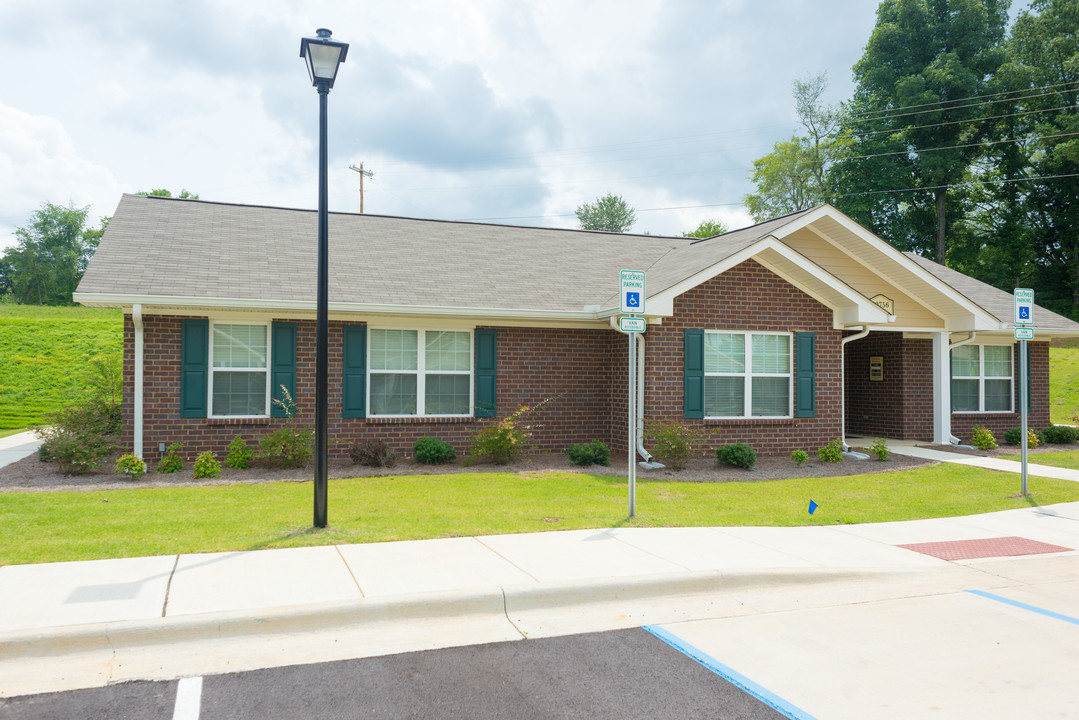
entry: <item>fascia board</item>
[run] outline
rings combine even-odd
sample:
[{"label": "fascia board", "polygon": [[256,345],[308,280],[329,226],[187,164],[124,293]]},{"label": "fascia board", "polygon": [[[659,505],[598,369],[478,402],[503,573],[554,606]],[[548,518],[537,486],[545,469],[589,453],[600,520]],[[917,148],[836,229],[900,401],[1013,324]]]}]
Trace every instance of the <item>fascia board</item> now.
[{"label": "fascia board", "polygon": [[[825,217],[834,220],[860,239],[891,259],[896,265],[934,288],[948,299],[959,305],[972,314],[980,315],[994,323],[999,321],[996,317],[944,282],[903,255],[900,251],[861,226],[848,216],[830,205],[823,205],[776,230],[773,234],[780,239],[802,228],[808,228],[837,247],[861,264],[866,265],[865,261],[811,226],[813,222]],[[876,267],[871,268],[877,273],[935,314],[940,315],[940,311],[929,306],[919,300],[917,292],[908,292],[902,280],[887,271]]]},{"label": "fascia board", "polygon": [[[527,319],[584,321],[601,319],[601,315],[596,310],[578,311],[554,311],[550,310],[400,305],[388,305],[329,302],[328,307],[329,312],[344,313],[390,315],[413,315]],[[73,301],[89,306],[108,307],[124,307],[138,303],[149,306],[192,307],[233,310],[314,312],[317,304],[312,301],[288,301],[228,298],[130,295],[118,294],[74,293]]]}]

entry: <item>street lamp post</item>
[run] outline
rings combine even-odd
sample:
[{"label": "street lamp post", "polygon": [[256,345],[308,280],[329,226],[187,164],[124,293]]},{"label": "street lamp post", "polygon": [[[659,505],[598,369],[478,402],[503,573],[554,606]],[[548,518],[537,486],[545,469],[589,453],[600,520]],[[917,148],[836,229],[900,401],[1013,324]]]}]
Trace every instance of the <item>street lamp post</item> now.
[{"label": "street lamp post", "polygon": [[300,55],[305,59],[311,80],[319,95],[320,104],[319,147],[318,251],[317,256],[316,359],[315,446],[314,508],[314,527],[324,528],[327,524],[328,450],[328,199],[327,166],[327,100],[329,91],[333,86],[339,66],[346,59],[348,44],[331,40],[331,30],[321,28],[316,31],[316,38],[302,38]]}]

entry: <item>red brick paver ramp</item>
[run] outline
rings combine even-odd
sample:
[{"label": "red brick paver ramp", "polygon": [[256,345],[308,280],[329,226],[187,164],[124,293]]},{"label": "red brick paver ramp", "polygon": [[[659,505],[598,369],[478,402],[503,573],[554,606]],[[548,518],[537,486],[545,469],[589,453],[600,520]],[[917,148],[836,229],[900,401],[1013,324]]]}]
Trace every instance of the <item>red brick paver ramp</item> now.
[{"label": "red brick paver ramp", "polygon": [[1071,548],[1050,544],[1014,536],[970,540],[922,543],[897,545],[903,548],[949,561],[1063,552],[1071,551]]}]

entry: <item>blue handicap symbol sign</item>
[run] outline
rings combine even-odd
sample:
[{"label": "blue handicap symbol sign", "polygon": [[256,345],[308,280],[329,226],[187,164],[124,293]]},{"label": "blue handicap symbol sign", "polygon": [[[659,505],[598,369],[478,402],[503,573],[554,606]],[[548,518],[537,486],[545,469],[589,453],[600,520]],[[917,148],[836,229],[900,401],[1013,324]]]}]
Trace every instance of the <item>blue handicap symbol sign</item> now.
[{"label": "blue handicap symbol sign", "polygon": [[1020,319],[1030,319],[1030,307],[1024,306],[1019,307],[1019,315]]},{"label": "blue handicap symbol sign", "polygon": [[634,308],[640,307],[640,293],[636,292],[626,292],[626,306]]}]

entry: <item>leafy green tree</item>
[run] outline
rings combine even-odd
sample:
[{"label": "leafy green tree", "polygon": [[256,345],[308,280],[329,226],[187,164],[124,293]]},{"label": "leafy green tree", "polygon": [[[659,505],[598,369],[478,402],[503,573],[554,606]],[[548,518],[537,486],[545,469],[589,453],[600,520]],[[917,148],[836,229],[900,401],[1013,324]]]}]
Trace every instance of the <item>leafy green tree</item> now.
[{"label": "leafy green tree", "polygon": [[624,233],[629,231],[636,221],[636,216],[634,211],[621,196],[610,194],[599,198],[592,204],[586,203],[578,206],[575,212],[578,219],[580,228],[584,230]]},{"label": "leafy green tree", "polygon": [[[171,191],[167,189],[154,189],[149,191],[141,191],[136,193],[136,195],[145,196],[170,197],[174,197]],[[198,200],[200,195],[192,193],[185,189],[182,189],[180,193],[175,196],[180,199],[191,199]]]},{"label": "leafy green tree", "polygon": [[[883,0],[878,7],[876,25],[860,60],[853,67],[857,90],[849,106],[848,131],[854,140],[849,155],[829,176],[837,193],[837,205],[899,247],[934,254],[938,262],[945,262],[948,218],[963,216],[963,198],[949,192],[949,187],[962,182],[986,137],[990,104],[966,100],[987,94],[990,80],[1005,59],[1004,38],[1009,0]],[[892,192],[920,188],[923,192]]]},{"label": "leafy green tree", "polygon": [[696,229],[682,234],[682,237],[708,238],[729,232],[729,227],[724,223],[716,219],[706,219],[701,222]]},{"label": "leafy green tree", "polygon": [[87,239],[85,224],[89,207],[63,206],[46,203],[32,215],[27,226],[16,228],[17,247],[6,249],[0,261],[1,283],[7,288],[16,302],[24,304],[70,304],[75,289],[96,246],[96,238]]}]

